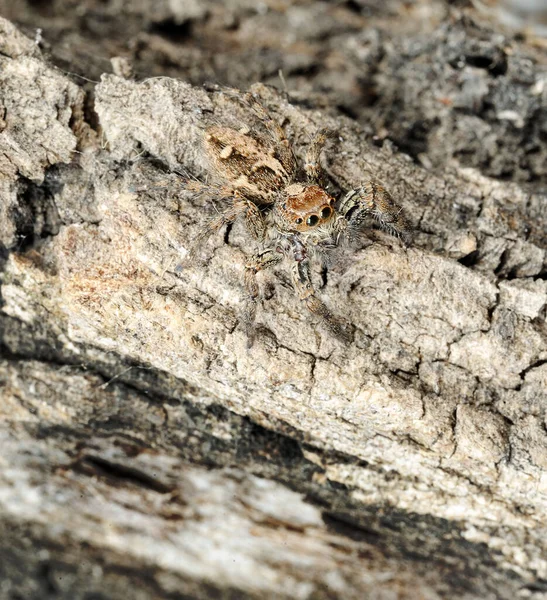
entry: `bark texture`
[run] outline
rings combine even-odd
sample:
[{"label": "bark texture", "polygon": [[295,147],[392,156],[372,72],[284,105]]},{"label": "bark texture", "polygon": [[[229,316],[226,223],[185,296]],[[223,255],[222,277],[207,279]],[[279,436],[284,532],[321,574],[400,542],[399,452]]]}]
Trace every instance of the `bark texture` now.
[{"label": "bark texture", "polygon": [[[0,18],[0,448],[0,599],[201,598],[541,599],[547,597],[547,212],[546,208],[547,56],[539,40],[505,31],[461,2],[456,7],[440,2],[330,3],[162,2],[57,2],[5,6],[1,12],[21,26]],[[410,249],[380,233],[340,252],[327,273],[313,274],[323,300],[354,326],[354,341],[346,347],[323,330],[296,299],[284,268],[263,275],[256,341],[250,349],[241,325],[243,265],[255,246],[240,223],[208,241],[195,265],[185,261],[190,244],[214,210],[209,199],[192,197],[181,185],[181,175],[206,179],[209,170],[201,147],[202,132],[210,123],[247,124],[251,116],[228,96],[197,85],[209,80],[246,87],[259,80],[280,85],[281,68],[285,92],[259,83],[252,86],[302,155],[314,132],[325,125],[336,129],[342,139],[325,163],[334,189],[346,190],[369,178],[384,184],[405,209],[417,232]],[[128,77],[127,58],[136,66],[137,78]]]}]

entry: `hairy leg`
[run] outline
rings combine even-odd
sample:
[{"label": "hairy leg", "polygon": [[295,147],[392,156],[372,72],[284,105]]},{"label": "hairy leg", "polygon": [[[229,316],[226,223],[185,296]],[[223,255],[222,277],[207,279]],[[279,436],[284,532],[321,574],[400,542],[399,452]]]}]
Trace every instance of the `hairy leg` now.
[{"label": "hairy leg", "polygon": [[244,216],[248,228],[255,238],[259,240],[264,239],[266,227],[264,219],[257,205],[250,201],[242,198],[235,197],[230,199],[223,199],[229,205],[220,213],[209,221],[197,235],[192,245],[190,252],[191,257],[195,256],[205,241],[213,234],[224,226],[234,222],[239,216]]},{"label": "hairy leg", "polygon": [[225,88],[223,90],[252,110],[254,114],[263,124],[271,136],[275,144],[275,156],[279,161],[289,176],[296,176],[297,168],[297,163],[291,145],[282,128],[272,117],[267,110],[261,103],[257,96],[251,92],[243,93],[233,88]]},{"label": "hairy leg", "polygon": [[334,131],[327,129],[321,129],[316,134],[312,140],[307,150],[304,167],[309,183],[320,185],[321,187],[325,187],[326,183],[326,175],[320,163],[320,159],[321,153],[326,143],[330,140],[335,139],[336,135]]},{"label": "hairy leg", "polygon": [[245,267],[244,282],[248,297],[244,318],[244,323],[248,339],[248,346],[252,345],[253,337],[253,326],[256,314],[256,304],[259,293],[259,288],[256,275],[259,271],[275,266],[283,259],[283,255],[273,249],[266,249],[254,255]]},{"label": "hairy leg", "polygon": [[299,297],[305,304],[309,311],[318,316],[332,333],[347,344],[350,340],[349,333],[343,322],[333,315],[325,304],[316,296],[311,280],[309,266],[309,259],[293,262],[293,282],[297,293]]},{"label": "hairy leg", "polygon": [[407,246],[410,242],[411,236],[411,226],[403,212],[402,208],[397,205],[388,191],[380,185],[369,181],[364,185],[347,193],[340,205],[338,211],[347,221],[347,228],[351,236],[361,229],[367,217],[371,217],[387,232],[401,239]]}]

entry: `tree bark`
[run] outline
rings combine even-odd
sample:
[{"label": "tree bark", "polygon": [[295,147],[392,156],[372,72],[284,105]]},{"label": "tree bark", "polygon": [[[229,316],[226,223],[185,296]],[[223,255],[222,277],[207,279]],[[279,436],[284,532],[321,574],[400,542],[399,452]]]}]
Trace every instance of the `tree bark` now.
[{"label": "tree bark", "polygon": [[[0,277],[0,598],[350,598],[534,598],[547,598],[547,281],[546,155],[547,75],[545,48],[535,38],[522,40],[467,8],[416,4],[405,19],[396,1],[374,8],[366,2],[267,5],[262,13],[240,1],[223,5],[211,2],[113,3],[95,9],[90,2],[72,14],[60,0],[50,12],[28,5],[2,10],[28,34],[30,25],[43,27],[44,40],[26,36],[11,22],[0,18]],[[409,249],[377,230],[338,253],[326,272],[313,272],[321,298],[353,327],[354,340],[346,346],[330,335],[298,301],[284,267],[262,276],[256,338],[250,349],[240,321],[244,308],[243,267],[255,244],[239,222],[203,245],[194,264],[186,260],[193,239],[215,211],[210,198],[194,198],[182,184],[189,176],[204,180],[210,175],[200,141],[208,124],[246,125],[253,117],[227,94],[198,85],[210,79],[252,89],[285,131],[301,158],[313,134],[325,125],[338,131],[340,141],[324,158],[333,191],[342,192],[370,179],[384,185],[404,208],[417,233]],[[115,75],[100,57],[124,52],[138,73],[132,78],[123,59],[114,60]],[[273,82],[282,68],[285,92],[254,81]],[[92,58],[82,71],[84,52]]]}]

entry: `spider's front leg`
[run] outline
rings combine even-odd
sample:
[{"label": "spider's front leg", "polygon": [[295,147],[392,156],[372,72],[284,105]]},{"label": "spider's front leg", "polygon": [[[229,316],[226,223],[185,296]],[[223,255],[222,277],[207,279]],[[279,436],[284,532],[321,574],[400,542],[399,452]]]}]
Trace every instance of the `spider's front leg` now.
[{"label": "spider's front leg", "polygon": [[283,258],[282,254],[276,250],[272,249],[267,249],[260,252],[256,253],[246,265],[244,277],[245,287],[248,294],[248,299],[243,320],[248,340],[248,346],[252,345],[253,337],[253,325],[255,320],[257,299],[259,295],[259,288],[256,275],[259,271],[272,267],[279,263]]},{"label": "spider's front leg", "polygon": [[332,333],[346,343],[350,341],[350,335],[344,323],[332,314],[328,308],[315,294],[310,274],[309,259],[294,261],[292,271],[294,287],[299,297],[304,303],[310,312],[320,317],[325,324]]},{"label": "spider's front leg", "polygon": [[347,221],[347,228],[351,236],[363,227],[367,217],[372,217],[379,225],[383,229],[392,235],[400,238],[406,245],[410,244],[412,227],[403,212],[402,208],[397,205],[388,191],[380,185],[373,182],[369,182],[364,185],[347,193],[341,202],[338,211]]}]

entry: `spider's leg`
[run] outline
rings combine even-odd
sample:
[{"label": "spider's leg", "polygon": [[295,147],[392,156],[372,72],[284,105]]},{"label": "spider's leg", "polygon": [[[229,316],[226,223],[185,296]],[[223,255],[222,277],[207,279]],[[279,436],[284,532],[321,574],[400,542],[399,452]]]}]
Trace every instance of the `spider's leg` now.
[{"label": "spider's leg", "polygon": [[273,267],[283,259],[283,255],[279,252],[270,248],[256,253],[246,265],[244,277],[245,287],[248,294],[248,301],[246,307],[244,318],[244,323],[247,334],[249,346],[252,345],[253,335],[253,326],[256,314],[256,304],[259,293],[259,289],[256,275],[258,271]]},{"label": "spider's leg", "polygon": [[271,136],[275,144],[274,155],[279,161],[289,176],[294,176],[297,171],[297,162],[290,143],[285,134],[283,129],[264,107],[253,93],[248,92],[242,95],[238,95],[238,99],[250,108],[258,119],[261,121]]},{"label": "spider's leg", "polygon": [[161,189],[174,190],[178,189],[194,191],[199,193],[202,189],[206,189],[210,191],[211,185],[203,183],[198,180],[192,175],[186,172],[172,171],[179,177],[174,180],[167,176],[162,180],[156,180],[140,185],[133,184],[128,186],[127,191],[131,193],[152,192]]},{"label": "spider's leg", "polygon": [[245,203],[244,213],[246,225],[253,236],[259,241],[263,241],[266,234],[266,222],[258,206],[254,202],[247,200],[243,201],[240,201]]},{"label": "spider's leg", "polygon": [[190,251],[190,257],[195,257],[200,248],[210,236],[223,227],[234,222],[239,216],[244,216],[248,228],[255,238],[261,240],[264,238],[266,228],[265,221],[257,205],[249,200],[237,196],[229,199],[223,198],[222,200],[228,203],[228,206],[217,216],[209,220],[208,222],[197,235],[192,244]]},{"label": "spider's leg", "polygon": [[377,183],[369,182],[364,185],[347,193],[341,202],[338,211],[347,221],[350,235],[361,229],[367,217],[372,217],[379,225],[383,229],[392,235],[400,238],[407,246],[410,242],[412,228],[401,207],[397,205],[388,191]]},{"label": "spider's leg", "polygon": [[309,261],[306,257],[306,259],[294,262],[292,272],[294,286],[299,297],[304,303],[310,312],[318,316],[335,336],[339,338],[347,344],[350,340],[350,336],[348,331],[343,322],[333,315],[328,308],[316,295],[311,281],[309,265]]},{"label": "spider's leg", "polygon": [[191,192],[196,196],[208,193],[209,194],[213,193],[218,196],[221,193],[222,187],[218,185],[207,183],[197,180],[188,180],[184,182],[184,189],[185,189]]},{"label": "spider's leg", "polygon": [[321,129],[316,134],[312,140],[307,150],[304,167],[309,183],[320,185],[321,187],[325,187],[326,183],[326,175],[321,165],[320,160],[321,153],[328,140],[335,139],[336,134],[333,130],[325,129]]}]

